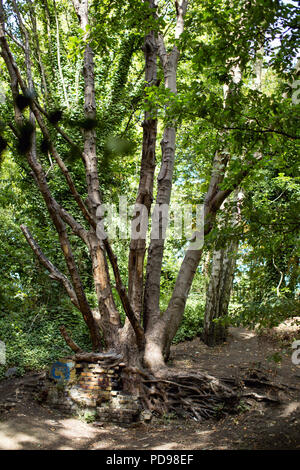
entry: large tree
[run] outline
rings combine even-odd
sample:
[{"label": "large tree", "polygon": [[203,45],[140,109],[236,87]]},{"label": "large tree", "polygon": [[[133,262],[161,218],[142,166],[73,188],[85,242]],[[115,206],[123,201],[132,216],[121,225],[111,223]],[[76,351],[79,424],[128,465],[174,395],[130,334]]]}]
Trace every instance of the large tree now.
[{"label": "large tree", "polygon": [[[202,255],[202,247],[186,249],[167,308],[163,313],[160,309],[160,285],[165,241],[164,232],[164,219],[157,210],[153,211],[152,223],[158,219],[159,237],[151,237],[148,248],[143,233],[130,241],[128,260],[128,286],[123,281],[115,247],[107,237],[100,237],[97,229],[102,222],[101,170],[104,161],[99,162],[99,153],[103,147],[103,137],[115,124],[113,118],[128,76],[128,67],[124,77],[124,64],[116,76],[117,84],[102,126],[97,125],[100,112],[97,100],[97,62],[101,55],[109,54],[107,43],[102,47],[96,39],[101,32],[105,43],[105,30],[99,29],[100,15],[106,28],[112,27],[106,3],[72,0],[74,10],[70,13],[71,2],[64,2],[70,16],[65,18],[58,12],[58,5],[30,1],[20,4],[15,0],[4,3],[0,1],[0,45],[12,96],[11,107],[15,123],[10,122],[9,127],[28,163],[32,177],[39,189],[57,233],[68,274],[58,270],[46,256],[27,227],[21,226],[26,239],[41,263],[49,272],[51,278],[62,284],[76,309],[80,311],[89,330],[94,352],[113,351],[121,354],[128,365],[158,376],[166,374],[165,358],[182,319],[187,298]],[[128,20],[126,35],[121,41],[126,44],[129,63],[142,31],[145,75],[143,132],[139,179],[135,211],[137,218],[142,204],[149,215],[155,193],[155,209],[169,206],[172,189],[178,119],[182,111],[177,93],[178,80],[185,71],[180,68],[180,56],[189,51],[197,68],[189,73],[196,73],[204,54],[198,43],[204,45],[200,22],[210,24],[210,4],[191,3],[190,15],[188,0],[176,1],[174,7],[158,8],[154,0],[142,2],[127,1],[125,7],[112,5]],[[209,104],[220,107],[204,118],[211,121],[218,131],[218,146],[211,160],[204,204],[204,237],[208,236],[215,226],[216,215],[222,204],[262,160],[260,145],[268,146],[267,137],[261,145],[261,137],[267,135],[298,139],[292,132],[276,127],[262,111],[262,123],[252,117],[260,103],[257,95],[251,96],[253,104],[246,117],[237,106],[234,95],[225,111],[218,100]],[[257,14],[261,5],[240,2],[240,6],[230,1],[224,14],[226,3],[218,2],[215,8],[217,17],[225,21],[228,50],[222,48],[220,31],[210,31],[215,42],[211,44],[212,53],[223,51],[219,59],[225,63],[222,81],[230,81],[230,70],[236,61],[245,67],[259,44],[261,33],[278,20],[276,4],[271,1],[272,11],[267,18]],[[92,308],[87,297],[71,243],[76,236],[88,249],[98,308]],[[82,64],[79,59],[73,71],[82,70],[72,83],[73,90],[66,86],[67,68],[63,41],[66,27],[82,35],[78,45],[73,36],[73,45],[83,49]],[[65,206],[63,198],[56,198],[41,152],[40,140],[48,156],[61,171],[74,204],[72,210]],[[62,123],[57,105],[71,111],[70,93],[83,98],[77,102],[82,119],[79,125],[81,132],[72,132]],[[63,144],[80,154],[86,184],[75,180],[71,162],[62,157]],[[155,187],[156,147],[159,114],[156,98],[164,95],[165,118],[159,121],[163,127],[161,145],[161,162]],[[201,119],[201,103],[197,102],[201,87],[192,83],[189,97],[195,108],[186,111],[186,119]],[[124,324],[113,291],[115,287],[126,319]],[[63,335],[76,353],[80,349],[62,328]],[[43,20],[39,21],[35,8],[41,8],[43,3]],[[60,76],[60,86],[54,86],[51,74]],[[227,152],[228,144],[234,148],[243,145],[247,148]],[[241,135],[251,134],[252,141],[242,142]],[[134,28],[137,39],[128,38],[129,29]],[[38,27],[44,28],[44,39],[38,35]],[[46,61],[44,57],[48,46],[50,54]],[[233,37],[234,30],[240,31],[237,37]],[[245,8],[249,13],[249,18],[243,13]],[[62,30],[59,21],[66,23]],[[186,18],[188,29],[183,29]],[[106,75],[111,78],[109,67]],[[243,96],[245,103],[250,96]],[[238,161],[237,154],[244,157]]]}]

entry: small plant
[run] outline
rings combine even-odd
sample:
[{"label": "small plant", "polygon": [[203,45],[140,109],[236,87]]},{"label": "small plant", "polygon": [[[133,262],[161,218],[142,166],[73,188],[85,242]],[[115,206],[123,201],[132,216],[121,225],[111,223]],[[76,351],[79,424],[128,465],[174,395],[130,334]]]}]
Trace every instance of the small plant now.
[{"label": "small plant", "polygon": [[243,413],[249,410],[250,408],[250,407],[247,403],[242,400],[238,403],[237,410],[239,413]]},{"label": "small plant", "polygon": [[88,410],[86,411],[85,411],[82,417],[83,420],[87,423],[91,423],[95,421],[96,419],[96,413],[97,412]]},{"label": "small plant", "polygon": [[282,355],[278,352],[275,352],[275,353],[267,357],[267,359],[270,363],[272,361],[276,363],[274,364],[279,364],[281,363],[283,359]]}]

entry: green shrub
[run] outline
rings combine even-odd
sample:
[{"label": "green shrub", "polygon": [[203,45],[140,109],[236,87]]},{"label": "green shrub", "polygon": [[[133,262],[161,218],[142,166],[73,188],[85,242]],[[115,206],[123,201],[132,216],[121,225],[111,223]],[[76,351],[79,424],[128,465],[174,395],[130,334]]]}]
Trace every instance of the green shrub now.
[{"label": "green shrub", "polygon": [[201,334],[203,327],[204,307],[200,305],[196,306],[187,306],[185,310],[181,324],[173,340],[174,344],[188,340],[191,340],[197,336]]},{"label": "green shrub", "polygon": [[26,315],[22,312],[5,314],[0,317],[0,339],[6,344],[6,365],[0,365],[0,378],[3,378],[6,371],[9,367],[17,367],[18,375],[22,375],[29,370],[38,370],[42,369],[61,357],[72,353],[65,342],[60,333],[59,328],[61,324],[65,324],[73,339],[83,348],[90,350],[91,346],[87,328],[80,314],[71,310],[54,312],[42,310]]},{"label": "green shrub", "polygon": [[241,325],[246,327],[270,328],[277,326],[282,322],[292,317],[300,315],[300,304],[298,300],[283,296],[278,296],[272,292],[272,293],[266,295],[264,299],[260,302],[252,301],[239,306],[235,305],[231,310],[231,323],[238,326]]}]

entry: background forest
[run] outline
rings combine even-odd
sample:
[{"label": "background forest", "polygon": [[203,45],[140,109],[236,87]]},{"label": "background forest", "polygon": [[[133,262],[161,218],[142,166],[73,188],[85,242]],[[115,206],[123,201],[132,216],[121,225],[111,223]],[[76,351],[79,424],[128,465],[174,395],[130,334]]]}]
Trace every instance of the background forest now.
[{"label": "background forest", "polygon": [[[231,155],[228,180],[234,180],[241,170],[241,161],[249,152],[258,152],[264,157],[246,176],[235,194],[226,201],[219,212],[215,226],[208,235],[186,305],[182,322],[173,341],[179,342],[203,336],[205,315],[209,316],[209,305],[219,312],[212,324],[226,332],[227,325],[265,328],[275,326],[286,319],[300,315],[299,296],[299,134],[300,70],[297,64],[299,19],[296,3],[267,0],[248,1],[206,0],[191,2],[185,20],[185,29],[180,38],[181,54],[178,67],[177,95],[170,94],[163,84],[163,78],[158,71],[158,83],[148,87],[145,95],[143,39],[148,29],[147,2],[103,0],[91,2],[90,40],[95,54],[95,82],[98,111],[96,127],[100,185],[103,201],[118,204],[119,195],[125,195],[134,204],[138,185],[144,112],[155,109],[158,120],[158,144],[162,137],[164,122],[176,118],[177,136],[172,199],[173,204],[202,204],[208,187],[213,155],[223,144]],[[83,349],[91,350],[87,328],[80,314],[71,303],[62,286],[54,282],[32,253],[20,229],[21,224],[27,225],[45,254],[61,272],[65,272],[58,239],[24,155],[24,149],[10,130],[12,100],[9,89],[4,62],[0,57],[0,145],[1,155],[0,178],[0,339],[7,344],[7,366],[0,366],[0,379],[8,367],[16,366],[19,373],[40,368],[70,352],[58,329],[63,324]],[[23,20],[34,55],[33,78],[40,102],[47,111],[57,148],[66,163],[78,188],[85,193],[84,173],[77,146],[69,145],[56,131],[57,123],[71,135],[73,143],[79,141],[83,118],[82,69],[85,32],[79,28],[72,3],[67,0],[28,0],[18,2],[18,10]],[[160,308],[166,310],[180,265],[186,240],[179,241],[170,236],[165,245],[162,269]],[[47,173],[48,183],[56,200],[72,213],[76,213],[76,206],[42,136],[37,134],[40,156]],[[91,261],[86,247],[70,232],[69,236],[88,300],[93,307],[97,304],[91,273]],[[15,0],[3,2],[8,18],[7,28],[11,47],[20,67],[26,68]],[[174,2],[158,1],[159,26],[167,39],[174,22]],[[130,241],[113,243],[124,284],[128,279],[127,255]],[[231,57],[237,57],[243,72],[239,81],[233,82]],[[115,301],[124,321],[122,305],[114,288]],[[225,86],[230,88],[227,106],[223,105]],[[160,163],[161,153],[157,144],[156,158]],[[220,298],[214,298],[216,282]]]}]

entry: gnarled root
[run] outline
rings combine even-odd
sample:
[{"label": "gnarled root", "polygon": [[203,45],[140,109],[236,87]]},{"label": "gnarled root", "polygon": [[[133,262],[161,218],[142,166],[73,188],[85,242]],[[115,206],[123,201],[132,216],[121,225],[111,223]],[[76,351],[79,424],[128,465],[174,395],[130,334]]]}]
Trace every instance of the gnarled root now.
[{"label": "gnarled root", "polygon": [[182,417],[192,417],[197,420],[205,419],[233,412],[239,402],[239,398],[237,394],[234,390],[223,384],[217,379],[206,374],[186,373],[182,375],[178,374],[174,375],[168,374],[166,378],[151,379],[143,380],[143,385],[145,397],[147,397],[148,407],[153,407],[156,412],[162,411],[165,413],[173,412]]},{"label": "gnarled root", "polygon": [[[148,372],[134,368],[126,368],[125,373],[132,377],[128,379],[128,383],[139,382],[139,393],[143,406],[157,416],[173,413],[179,416],[187,418],[191,417],[199,421],[203,419],[220,416],[230,413],[235,412],[239,401],[239,396],[234,389],[226,385],[216,378],[206,374],[192,372],[190,373],[185,372],[179,373],[177,370],[176,373],[167,370],[163,376],[155,376]],[[131,375],[135,375],[135,381]]]},{"label": "gnarled root", "polygon": [[[228,378],[220,379],[203,373],[192,371],[174,371],[167,369],[157,376],[144,369],[125,367],[124,372],[128,391],[139,394],[143,407],[157,416],[166,415],[172,413],[185,418],[192,418],[198,421],[210,418],[219,418],[228,414],[238,413],[241,400],[249,398],[275,404],[280,402],[277,392],[285,387],[271,382],[267,377],[262,375],[254,379],[253,373],[245,370],[239,378]],[[252,388],[260,388],[259,395]]]}]

